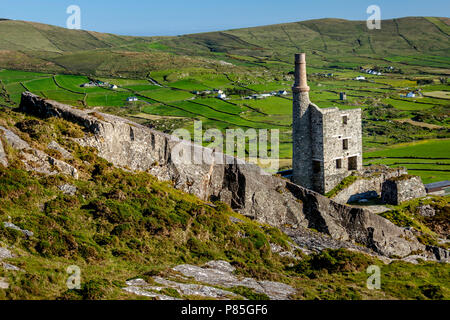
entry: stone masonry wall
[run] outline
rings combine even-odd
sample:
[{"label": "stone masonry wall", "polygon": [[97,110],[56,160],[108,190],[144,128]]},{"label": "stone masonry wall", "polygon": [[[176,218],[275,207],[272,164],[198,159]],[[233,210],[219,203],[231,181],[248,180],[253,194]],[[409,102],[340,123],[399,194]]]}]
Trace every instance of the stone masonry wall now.
[{"label": "stone masonry wall", "polygon": [[403,175],[398,177],[392,178],[388,180],[383,184],[382,193],[382,200],[386,203],[396,205],[400,204],[403,202],[411,200],[416,198],[425,197],[427,193],[420,177],[416,176]]},{"label": "stone masonry wall", "polygon": [[335,195],[332,199],[336,202],[346,204],[352,196],[369,192],[374,192],[380,197],[381,197],[383,185],[386,180],[406,174],[407,174],[407,170],[404,168],[389,168],[385,166],[377,166],[372,168],[370,167],[366,169],[360,173],[362,177],[361,179],[357,180],[352,184]]},{"label": "stone masonry wall", "polygon": [[[325,193],[331,190],[353,171],[357,171],[362,169],[362,137],[361,114],[361,109],[345,110],[340,110],[336,108],[323,109],[324,115],[324,124],[323,129],[324,143],[324,152],[323,156],[325,165],[325,170],[324,174],[325,178]],[[355,170],[350,170],[349,165],[349,157],[357,157]],[[337,168],[336,163],[339,158],[342,162],[341,168]],[[348,140],[348,149],[344,150],[344,139]],[[344,125],[344,117],[347,117],[347,123]]]}]

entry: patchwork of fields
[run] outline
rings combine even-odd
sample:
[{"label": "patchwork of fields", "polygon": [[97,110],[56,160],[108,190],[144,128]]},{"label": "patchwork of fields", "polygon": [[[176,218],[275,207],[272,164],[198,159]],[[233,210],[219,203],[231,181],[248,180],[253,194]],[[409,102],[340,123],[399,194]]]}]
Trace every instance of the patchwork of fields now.
[{"label": "patchwork of fields", "polygon": [[450,180],[450,139],[444,139],[440,140],[427,140],[416,142],[395,145],[379,151],[365,153],[365,164],[383,164],[395,167],[399,166],[406,167],[409,173],[421,176],[425,184],[428,183],[445,180]]},{"label": "patchwork of fields", "polygon": [[[218,73],[213,70],[198,68],[188,68],[182,72],[175,70],[156,71],[150,73],[148,79],[107,78],[72,75],[37,73],[9,70],[0,70],[1,105],[13,107],[18,105],[21,93],[26,90],[47,98],[84,108],[102,108],[107,112],[131,116],[141,122],[160,129],[159,124],[166,122],[171,124],[163,129],[169,132],[181,126],[193,131],[193,120],[202,120],[204,129],[217,128],[223,132],[234,128],[276,129],[280,130],[280,156],[282,168],[290,167],[292,155],[291,147],[292,101],[291,94],[260,99],[245,99],[254,93],[267,93],[285,90],[289,92],[292,81],[291,76],[284,76],[283,81],[261,77],[229,73]],[[405,166],[414,174],[418,174],[427,182],[450,179],[449,166],[450,162],[449,127],[448,119],[449,102],[444,95],[426,95],[426,92],[449,92],[449,86],[436,83],[420,86],[425,96],[418,98],[402,98],[399,93],[419,87],[414,81],[397,75],[380,76],[367,76],[367,81],[351,80],[357,72],[350,70],[337,70],[331,78],[310,76],[311,100],[320,107],[357,108],[364,108],[364,144],[366,164],[379,163]],[[100,81],[118,86],[113,89],[109,85],[88,87],[81,86],[92,81]],[[226,100],[217,99],[214,89],[224,90],[228,96]],[[339,92],[346,92],[348,98],[342,102],[339,98]],[[138,97],[138,102],[127,102],[127,97]],[[411,141],[428,139],[417,143]],[[417,116],[423,116],[417,122]],[[410,142],[405,145],[398,142]],[[211,93],[198,94],[207,91]]]}]

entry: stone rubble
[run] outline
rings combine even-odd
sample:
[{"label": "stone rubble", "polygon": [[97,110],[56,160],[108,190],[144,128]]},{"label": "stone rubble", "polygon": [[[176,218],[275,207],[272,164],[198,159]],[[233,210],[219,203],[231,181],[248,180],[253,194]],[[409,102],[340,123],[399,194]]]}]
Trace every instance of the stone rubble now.
[{"label": "stone rubble", "polygon": [[434,208],[430,205],[423,205],[418,207],[418,214],[424,217],[431,217],[435,216],[436,213]]},{"label": "stone rubble", "polygon": [[282,247],[281,246],[276,244],[270,243],[271,252],[279,254],[281,256],[288,257],[297,260],[301,260],[301,258],[295,255],[293,252],[287,251]]}]

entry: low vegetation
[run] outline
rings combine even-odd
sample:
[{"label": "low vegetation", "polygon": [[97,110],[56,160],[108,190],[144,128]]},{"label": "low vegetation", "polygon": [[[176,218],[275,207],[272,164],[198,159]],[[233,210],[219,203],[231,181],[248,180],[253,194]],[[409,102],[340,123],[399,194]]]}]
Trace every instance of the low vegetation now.
[{"label": "low vegetation", "polygon": [[[374,258],[358,253],[342,250],[329,250],[308,256],[298,252],[301,261],[271,252],[270,244],[276,244],[287,250],[292,250],[289,238],[278,229],[252,221],[234,212],[223,203],[207,204],[192,196],[176,190],[168,183],[160,182],[147,173],[129,173],[114,167],[97,156],[94,149],[81,147],[66,137],[82,135],[81,127],[59,119],[42,120],[3,109],[0,113],[2,124],[23,129],[20,136],[42,150],[50,140],[55,138],[75,156],[70,162],[80,171],[80,181],[62,175],[46,176],[25,171],[15,153],[6,147],[11,165],[7,168],[0,166],[0,222],[11,222],[23,229],[35,233],[29,237],[0,223],[0,246],[12,248],[17,257],[7,261],[21,268],[26,272],[10,272],[0,269],[0,277],[6,277],[11,284],[9,289],[0,291],[0,299],[126,299],[135,298],[122,290],[126,280],[138,277],[146,279],[154,275],[165,275],[170,267],[185,263],[200,265],[215,258],[230,261],[236,269],[237,275],[287,283],[298,289],[295,299],[348,299],[411,298],[436,299],[449,298],[448,277],[448,269],[442,264],[428,263],[420,267],[405,263],[386,265]],[[366,289],[366,269],[369,264],[381,265],[386,281],[381,291]],[[66,268],[75,264],[82,269],[82,289],[68,290],[66,284],[68,276]],[[231,290],[250,299],[267,299],[267,297],[240,286]],[[76,195],[63,194],[57,187],[63,184],[71,184],[77,187]],[[413,282],[410,281],[410,272],[417,272]],[[173,296],[176,292],[163,292]],[[231,216],[239,219],[233,223]]]}]

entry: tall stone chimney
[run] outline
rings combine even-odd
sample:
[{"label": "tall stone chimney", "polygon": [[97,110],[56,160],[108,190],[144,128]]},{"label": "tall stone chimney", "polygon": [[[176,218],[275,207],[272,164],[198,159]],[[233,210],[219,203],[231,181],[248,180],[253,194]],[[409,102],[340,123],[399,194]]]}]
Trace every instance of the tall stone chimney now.
[{"label": "tall stone chimney", "polygon": [[299,54],[295,54],[295,81],[293,89],[295,89],[295,91],[302,92],[309,92],[310,90],[309,86],[307,84],[306,60],[306,55],[305,53],[301,53]]},{"label": "tall stone chimney", "polygon": [[309,110],[310,101],[309,94],[310,89],[307,83],[306,58],[306,53],[295,54],[295,81],[292,89],[293,95],[293,170],[292,181],[309,189],[313,189],[312,172],[312,152],[311,147],[312,143],[311,130],[311,116]]}]

